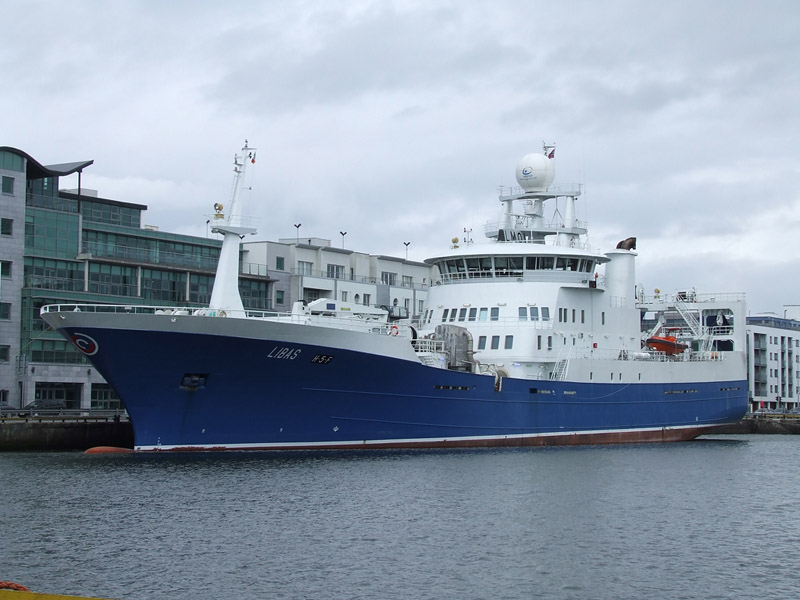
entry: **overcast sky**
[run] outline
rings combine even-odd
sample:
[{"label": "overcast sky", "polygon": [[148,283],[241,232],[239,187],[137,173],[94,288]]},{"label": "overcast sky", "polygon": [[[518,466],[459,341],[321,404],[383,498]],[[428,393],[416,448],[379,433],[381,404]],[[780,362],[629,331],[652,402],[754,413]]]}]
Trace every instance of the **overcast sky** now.
[{"label": "overcast sky", "polygon": [[[5,84],[0,99],[0,144],[21,148],[45,165],[93,158],[82,183],[107,198],[148,205],[144,221],[164,230],[203,235],[214,203],[228,201],[232,180],[231,161],[246,137],[257,150],[248,212],[260,219],[258,239],[293,238],[299,222],[301,236],[326,238],[357,251],[404,256],[418,260],[437,254],[467,227],[478,242],[485,222],[498,217],[497,185],[513,185],[516,160],[540,149],[543,140],[557,143],[556,182],[585,185],[578,218],[589,220],[591,245],[606,251],[628,236],[638,237],[637,278],[649,293],[695,287],[698,292],[747,292],[750,314],[800,303],[800,7],[799,1],[634,1],[319,1],[269,2],[0,0],[3,28],[0,68]],[[77,186],[71,177],[61,187]]]}]

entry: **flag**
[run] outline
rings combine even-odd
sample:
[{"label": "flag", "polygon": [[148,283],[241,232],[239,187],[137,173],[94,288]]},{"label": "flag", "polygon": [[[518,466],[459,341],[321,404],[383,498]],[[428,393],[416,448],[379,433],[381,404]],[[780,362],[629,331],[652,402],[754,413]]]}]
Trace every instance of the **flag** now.
[{"label": "flag", "polygon": [[552,149],[548,155],[549,160],[554,158],[555,149]]}]

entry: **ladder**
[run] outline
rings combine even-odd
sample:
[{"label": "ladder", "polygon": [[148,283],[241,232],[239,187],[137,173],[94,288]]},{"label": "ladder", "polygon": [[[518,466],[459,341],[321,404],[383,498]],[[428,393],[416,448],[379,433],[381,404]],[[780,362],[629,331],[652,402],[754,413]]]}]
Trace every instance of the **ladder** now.
[{"label": "ladder", "polygon": [[698,320],[689,309],[682,299],[676,296],[674,300],[674,305],[677,311],[690,328],[695,338],[699,338],[702,332],[702,328]]},{"label": "ladder", "polygon": [[568,346],[566,356],[562,358],[564,352],[564,348],[561,349],[557,358],[550,378],[551,380],[562,381],[564,380],[568,371],[569,361],[572,348]]}]

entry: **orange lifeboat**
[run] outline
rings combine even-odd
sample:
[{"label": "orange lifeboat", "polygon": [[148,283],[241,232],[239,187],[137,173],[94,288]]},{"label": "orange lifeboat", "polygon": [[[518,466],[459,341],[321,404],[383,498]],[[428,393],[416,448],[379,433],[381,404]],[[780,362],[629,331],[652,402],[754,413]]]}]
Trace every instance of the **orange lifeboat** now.
[{"label": "orange lifeboat", "polygon": [[662,336],[653,336],[647,339],[645,343],[648,348],[659,352],[663,352],[667,355],[674,355],[682,353],[688,348],[688,345],[678,342],[675,336],[667,335]]}]

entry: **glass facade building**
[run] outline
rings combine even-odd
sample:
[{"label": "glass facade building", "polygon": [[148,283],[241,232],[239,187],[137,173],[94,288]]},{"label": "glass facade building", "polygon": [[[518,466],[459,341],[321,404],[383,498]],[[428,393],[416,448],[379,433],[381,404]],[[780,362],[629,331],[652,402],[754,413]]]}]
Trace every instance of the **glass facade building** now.
[{"label": "glass facade building", "polygon": [[[59,177],[79,174],[94,161],[44,166],[23,151],[0,146],[0,175],[3,184],[0,193],[0,254],[3,263],[0,278],[0,339],[8,341],[0,343],[0,408],[40,408],[112,409],[120,406],[114,391],[71,344],[45,326],[38,313],[42,305],[63,302],[197,306],[208,305],[221,246],[221,240],[170,233],[143,226],[142,215],[147,206],[102,198],[90,190],[59,191]],[[248,272],[242,276],[240,286],[243,302],[246,309],[271,310],[272,280],[265,269],[254,269],[248,264]]]}]

